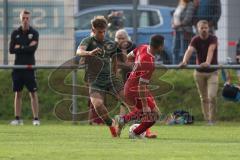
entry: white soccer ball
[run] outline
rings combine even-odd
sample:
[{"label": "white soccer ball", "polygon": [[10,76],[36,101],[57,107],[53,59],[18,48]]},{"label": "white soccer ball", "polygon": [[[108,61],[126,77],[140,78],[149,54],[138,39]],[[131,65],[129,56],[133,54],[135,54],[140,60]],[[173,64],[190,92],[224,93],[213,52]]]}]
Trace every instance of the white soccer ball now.
[{"label": "white soccer ball", "polygon": [[143,132],[143,133],[139,135],[134,135],[136,134],[132,131],[137,128],[140,124],[134,124],[130,126],[129,131],[129,139],[134,139],[138,138],[143,139],[145,137],[146,133],[147,132]]}]

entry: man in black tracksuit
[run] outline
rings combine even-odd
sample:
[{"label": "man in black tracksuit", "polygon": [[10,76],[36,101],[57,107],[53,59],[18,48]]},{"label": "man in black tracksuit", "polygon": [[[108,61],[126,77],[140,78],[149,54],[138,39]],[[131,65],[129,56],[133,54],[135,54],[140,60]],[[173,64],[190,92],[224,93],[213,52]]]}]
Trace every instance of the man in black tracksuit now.
[{"label": "man in black tracksuit", "polygon": [[[23,10],[20,14],[21,26],[17,29],[12,32],[11,37],[10,46],[9,50],[10,54],[15,54],[15,65],[35,65],[35,57],[34,55],[36,50],[38,46],[38,42],[39,36],[38,32],[30,26],[30,12],[26,10]],[[12,73],[13,89],[15,93],[14,107],[15,109],[15,120],[11,121],[11,125],[23,125],[23,122],[20,117],[21,117],[21,110],[22,96],[21,92],[24,86],[27,88],[30,94],[32,110],[33,114],[33,125],[40,125],[40,122],[38,118],[38,97],[36,92],[37,90],[37,86],[36,82],[35,71],[32,69],[14,69]]]}]

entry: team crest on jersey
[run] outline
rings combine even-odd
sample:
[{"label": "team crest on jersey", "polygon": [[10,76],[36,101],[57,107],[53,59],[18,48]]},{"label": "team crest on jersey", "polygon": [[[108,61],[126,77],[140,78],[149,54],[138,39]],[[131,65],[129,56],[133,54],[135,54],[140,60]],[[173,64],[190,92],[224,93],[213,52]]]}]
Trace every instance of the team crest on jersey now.
[{"label": "team crest on jersey", "polygon": [[31,39],[33,38],[33,34],[28,34],[28,38]]},{"label": "team crest on jersey", "polygon": [[96,43],[98,42],[94,41],[92,42],[93,46],[96,46],[98,44]]}]

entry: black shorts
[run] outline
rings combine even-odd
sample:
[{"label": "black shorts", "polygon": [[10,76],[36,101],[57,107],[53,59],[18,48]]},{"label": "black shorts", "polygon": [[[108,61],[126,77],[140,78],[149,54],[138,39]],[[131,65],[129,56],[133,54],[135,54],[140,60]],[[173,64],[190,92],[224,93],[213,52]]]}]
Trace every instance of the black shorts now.
[{"label": "black shorts", "polygon": [[13,86],[13,90],[14,92],[18,92],[22,91],[24,86],[26,86],[26,88],[27,88],[29,92],[33,92],[37,91],[37,86],[35,72],[34,70],[13,70],[12,75]]}]

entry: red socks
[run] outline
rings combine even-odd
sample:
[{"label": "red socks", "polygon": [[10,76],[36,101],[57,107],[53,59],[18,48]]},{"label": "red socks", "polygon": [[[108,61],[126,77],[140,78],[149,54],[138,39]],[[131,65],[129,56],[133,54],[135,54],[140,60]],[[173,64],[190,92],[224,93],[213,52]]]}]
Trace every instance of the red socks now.
[{"label": "red socks", "polygon": [[143,112],[135,107],[132,111],[127,114],[126,114],[123,116],[125,124],[126,123],[128,123],[130,121],[138,119],[138,116],[142,114],[140,113]]},{"label": "red socks", "polygon": [[136,129],[135,128],[133,132],[137,135],[139,135],[146,131],[146,130],[155,124],[155,120],[154,122],[141,122],[141,123]]}]

